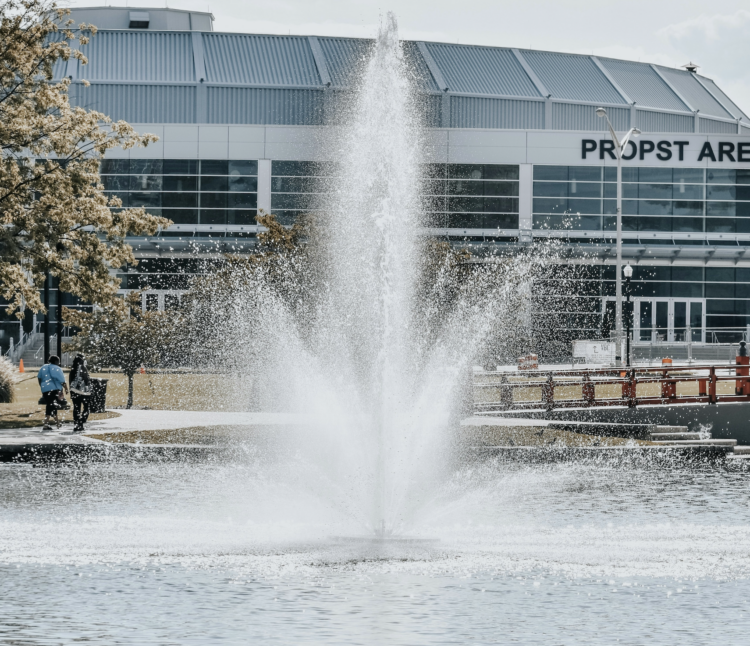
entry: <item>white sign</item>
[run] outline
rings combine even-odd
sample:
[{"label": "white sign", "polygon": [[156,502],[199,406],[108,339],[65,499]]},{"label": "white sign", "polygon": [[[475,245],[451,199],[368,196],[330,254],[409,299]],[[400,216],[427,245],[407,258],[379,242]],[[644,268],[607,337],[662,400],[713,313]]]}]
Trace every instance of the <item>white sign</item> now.
[{"label": "white sign", "polygon": [[605,341],[578,340],[573,342],[573,357],[583,359],[585,363],[606,364],[613,364],[615,361],[615,342]]}]

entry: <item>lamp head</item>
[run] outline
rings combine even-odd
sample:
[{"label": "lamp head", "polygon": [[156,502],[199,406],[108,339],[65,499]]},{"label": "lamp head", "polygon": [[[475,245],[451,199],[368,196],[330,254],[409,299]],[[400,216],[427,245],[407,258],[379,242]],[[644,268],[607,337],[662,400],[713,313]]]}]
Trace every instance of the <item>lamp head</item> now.
[{"label": "lamp head", "polygon": [[632,266],[628,263],[623,269],[623,274],[626,279],[627,279],[631,278],[633,274],[633,270]]},{"label": "lamp head", "polygon": [[638,137],[643,133],[637,128],[633,128],[632,131],[632,137]]},{"label": "lamp head", "polygon": [[603,118],[607,116],[607,110],[602,107],[598,107],[596,110],[596,115],[601,118]]}]

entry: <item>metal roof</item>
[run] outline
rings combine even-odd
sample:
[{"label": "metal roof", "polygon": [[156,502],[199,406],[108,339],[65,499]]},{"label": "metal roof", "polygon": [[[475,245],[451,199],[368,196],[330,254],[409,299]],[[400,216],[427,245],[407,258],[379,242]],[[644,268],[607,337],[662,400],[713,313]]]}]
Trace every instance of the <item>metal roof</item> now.
[{"label": "metal roof", "polygon": [[572,100],[616,104],[626,104],[625,100],[596,65],[590,57],[575,55],[523,50],[522,55],[554,97]]},{"label": "metal roof", "polygon": [[426,47],[440,70],[450,91],[462,93],[497,96],[540,97],[541,95],[511,50],[505,49],[434,43],[425,43]]},{"label": "metal roof", "polygon": [[711,95],[699,82],[693,73],[689,72],[660,66],[659,71],[665,76],[667,80],[685,99],[693,110],[697,110],[704,115],[709,115],[732,119],[732,115],[726,110]]},{"label": "metal roof", "polygon": [[[56,65],[55,76],[91,81],[91,89],[77,82],[71,92],[73,102],[132,122],[187,123],[276,123],[299,125],[323,122],[324,95],[329,87],[334,91],[349,88],[366,58],[373,41],[362,39],[182,31],[101,30],[82,50],[90,62],[84,67],[73,61]],[[494,127],[500,129],[579,129],[589,121],[591,105],[624,106],[617,122],[651,131],[656,125],[665,132],[727,131],[740,118],[750,127],[750,119],[709,79],[679,70],[642,63],[550,52],[440,43],[404,41],[404,53],[418,91],[424,96],[428,125],[461,128]],[[136,85],[149,86],[144,105],[124,99],[119,87]],[[218,88],[241,88],[243,92],[218,92]],[[468,103],[466,97],[490,101]],[[180,105],[178,97],[183,97],[190,105]],[[703,122],[714,119],[716,126]]]},{"label": "metal roof", "polygon": [[240,85],[294,86],[315,87],[320,86],[321,82],[308,40],[304,37],[258,36],[235,34],[203,33],[206,81],[212,83]]},{"label": "metal roof", "polygon": [[612,59],[600,58],[600,61],[631,100],[635,102],[638,106],[664,108],[679,111],[688,111],[688,108],[675,93],[650,66],[639,63]]}]

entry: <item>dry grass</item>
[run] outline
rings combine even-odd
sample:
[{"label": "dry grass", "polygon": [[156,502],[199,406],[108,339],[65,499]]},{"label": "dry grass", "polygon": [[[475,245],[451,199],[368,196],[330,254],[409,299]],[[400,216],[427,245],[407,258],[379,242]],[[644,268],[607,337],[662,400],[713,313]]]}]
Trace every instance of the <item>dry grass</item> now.
[{"label": "dry grass", "polygon": [[652,442],[613,437],[602,437],[582,434],[561,430],[527,426],[517,427],[489,425],[487,426],[461,426],[462,438],[473,445],[480,446],[530,446],[581,447],[604,446],[641,446],[654,444]]},{"label": "dry grass", "polygon": [[[44,406],[37,404],[41,394],[36,376],[37,370],[29,370],[19,376],[19,381],[16,385],[14,402],[9,404],[0,404],[0,429],[15,428],[30,428],[43,426],[44,417]],[[115,411],[99,414],[91,414],[88,419],[92,421],[120,416]],[[67,421],[72,420],[72,410],[58,412],[58,416],[61,421]]]}]

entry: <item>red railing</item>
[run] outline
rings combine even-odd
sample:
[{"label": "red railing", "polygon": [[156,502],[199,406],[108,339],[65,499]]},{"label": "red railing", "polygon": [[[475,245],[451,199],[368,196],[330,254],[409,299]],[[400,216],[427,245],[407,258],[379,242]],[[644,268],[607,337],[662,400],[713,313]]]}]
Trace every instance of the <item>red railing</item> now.
[{"label": "red railing", "polygon": [[[742,363],[734,367],[706,365],[618,368],[580,370],[539,371],[538,375],[520,374],[516,372],[502,373],[485,373],[501,381],[486,383],[475,383],[475,389],[495,389],[499,391],[498,401],[476,402],[475,407],[480,410],[505,409],[534,409],[551,410],[555,408],[584,408],[604,406],[622,406],[635,407],[645,405],[684,404],[715,404],[721,402],[750,402],[750,367],[747,363],[747,357],[737,357]],[[596,397],[596,386],[619,386],[622,393],[620,397]],[[516,399],[515,391],[541,387],[541,400]],[[555,398],[555,392],[564,387],[581,387],[581,398]],[[659,396],[637,396],[637,386],[647,384],[659,384]],[[697,382],[698,395],[677,394],[677,383]],[[717,383],[735,381],[734,394],[718,394]],[[514,378],[524,381],[510,381]]]}]

